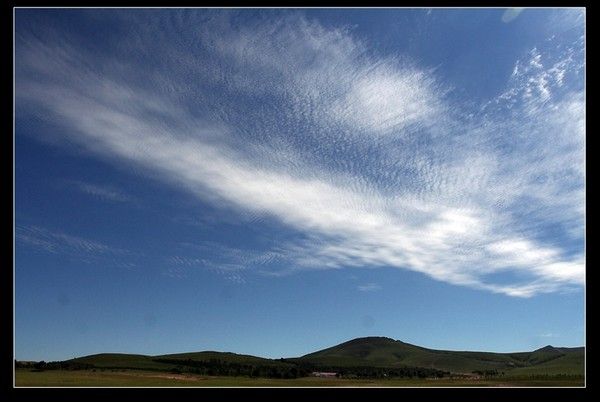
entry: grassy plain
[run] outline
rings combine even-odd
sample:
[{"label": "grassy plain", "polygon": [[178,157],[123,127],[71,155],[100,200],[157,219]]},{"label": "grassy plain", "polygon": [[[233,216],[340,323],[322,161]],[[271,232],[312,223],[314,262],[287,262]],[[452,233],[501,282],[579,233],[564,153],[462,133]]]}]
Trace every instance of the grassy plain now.
[{"label": "grassy plain", "polygon": [[584,385],[583,377],[568,378],[550,377],[546,379],[516,378],[476,379],[364,379],[346,379],[307,377],[294,379],[279,379],[236,377],[218,377],[187,374],[173,374],[166,372],[134,370],[53,370],[37,372],[26,369],[17,369],[15,373],[15,386],[20,387],[50,387],[54,386],[63,387],[517,387],[521,386],[562,387],[568,386],[579,387]]}]

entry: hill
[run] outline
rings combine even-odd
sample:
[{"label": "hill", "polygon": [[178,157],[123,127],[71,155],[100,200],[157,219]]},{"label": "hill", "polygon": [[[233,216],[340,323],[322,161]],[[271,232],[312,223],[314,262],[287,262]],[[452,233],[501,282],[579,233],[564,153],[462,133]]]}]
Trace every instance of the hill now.
[{"label": "hill", "polygon": [[106,369],[132,369],[165,371],[182,370],[191,370],[201,373],[209,373],[213,372],[238,374],[249,373],[259,375],[297,375],[314,371],[359,371],[363,368],[398,369],[415,368],[470,375],[477,374],[488,375],[505,373],[512,376],[571,375],[584,376],[585,348],[564,348],[548,346],[529,352],[505,353],[439,350],[426,348],[385,337],[366,337],[351,340],[338,345],[299,357],[278,360],[225,352],[210,351],[149,356],[132,354],[97,354],[74,359],[64,362],[88,365],[92,367]]},{"label": "hill", "polygon": [[429,349],[384,337],[359,338],[294,359],[287,360],[322,366],[335,367],[363,366],[384,367],[422,367],[458,373],[489,372],[493,371],[502,372],[510,372],[533,375],[542,374],[559,374],[584,375],[584,348],[557,348],[549,346],[530,352],[508,353],[453,351]]},{"label": "hill", "polygon": [[272,365],[283,364],[279,361],[275,360],[262,358],[254,356],[238,354],[227,352],[205,351],[203,352],[182,353],[151,356],[146,355],[130,354],[109,353],[90,355],[69,360],[66,362],[81,363],[91,365],[97,368],[118,369],[166,370],[171,370],[182,364],[180,362],[206,362],[217,361],[231,364],[254,365]]}]

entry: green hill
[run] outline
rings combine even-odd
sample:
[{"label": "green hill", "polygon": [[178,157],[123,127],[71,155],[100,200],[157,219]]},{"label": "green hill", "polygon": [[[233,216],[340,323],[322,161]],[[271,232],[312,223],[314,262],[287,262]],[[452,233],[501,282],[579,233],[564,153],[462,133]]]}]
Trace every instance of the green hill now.
[{"label": "green hill", "polygon": [[97,368],[114,369],[125,369],[158,370],[167,371],[172,370],[179,366],[184,365],[188,362],[207,362],[216,361],[233,364],[259,366],[279,366],[283,365],[288,366],[292,364],[284,363],[278,360],[268,359],[247,355],[238,354],[227,352],[204,351],[200,352],[159,355],[154,356],[131,354],[109,353],[90,355],[69,360],[66,362],[81,363],[91,365]]},{"label": "green hill", "polygon": [[517,368],[511,371],[509,375],[516,376],[543,375],[583,375],[584,371],[584,348],[555,348],[563,354],[554,359],[550,359],[531,366]]},{"label": "green hill", "polygon": [[511,353],[500,353],[438,350],[429,349],[383,337],[368,337],[356,339],[294,359],[287,359],[292,361],[330,367],[368,366],[381,367],[419,367],[436,369],[456,373],[467,373],[493,371],[509,373],[513,371],[520,374],[569,374],[584,375],[584,348],[556,348],[549,346],[531,352]]},{"label": "green hill", "polygon": [[231,376],[281,378],[296,378],[310,375],[309,369],[300,370],[296,364],[280,360],[268,359],[248,355],[244,355],[226,352],[206,351],[202,352],[184,353],[150,356],[129,354],[99,354],[82,357],[62,362],[50,362],[33,368],[45,370],[61,369],[66,370],[93,370],[97,369],[104,370],[138,370],[168,372],[174,374],[195,374],[213,376]]},{"label": "green hill", "polygon": [[549,345],[531,352],[502,353],[440,350],[429,349],[384,337],[368,337],[356,339],[300,357],[277,360],[225,352],[208,351],[151,356],[128,354],[98,354],[73,359],[67,362],[91,365],[96,368],[153,370],[168,371],[184,368],[209,368],[217,365],[233,372],[250,372],[258,367],[264,372],[278,371],[287,372],[296,367],[301,368],[306,372],[322,369],[326,371],[347,368],[373,367],[377,368],[398,369],[410,367],[439,370],[459,374],[481,374],[504,373],[508,376],[566,375],[584,375],[584,348],[558,348]]},{"label": "green hill", "polygon": [[278,360],[268,359],[259,357],[228,352],[203,351],[203,352],[184,353],[155,356],[151,359],[178,360],[207,361],[214,359],[230,363],[246,364],[253,365],[278,365],[282,363]]}]

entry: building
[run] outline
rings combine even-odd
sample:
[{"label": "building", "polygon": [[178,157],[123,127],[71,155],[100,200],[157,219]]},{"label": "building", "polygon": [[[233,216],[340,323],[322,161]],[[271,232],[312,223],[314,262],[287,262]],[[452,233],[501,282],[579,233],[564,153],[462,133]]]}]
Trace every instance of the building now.
[{"label": "building", "polygon": [[329,377],[329,378],[338,376],[336,372],[312,372],[311,375],[317,377]]}]

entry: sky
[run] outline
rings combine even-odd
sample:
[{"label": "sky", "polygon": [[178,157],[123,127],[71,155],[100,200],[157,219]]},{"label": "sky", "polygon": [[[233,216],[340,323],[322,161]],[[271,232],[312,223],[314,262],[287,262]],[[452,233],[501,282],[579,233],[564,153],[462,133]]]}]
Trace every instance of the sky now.
[{"label": "sky", "polygon": [[495,9],[15,9],[14,245],[15,249],[15,357],[19,360],[59,360],[102,352],[161,354],[207,350],[227,351],[274,358],[299,356],[361,336],[384,336],[435,349],[511,352],[532,350],[546,345],[579,346],[585,345],[585,10],[580,8]]}]

